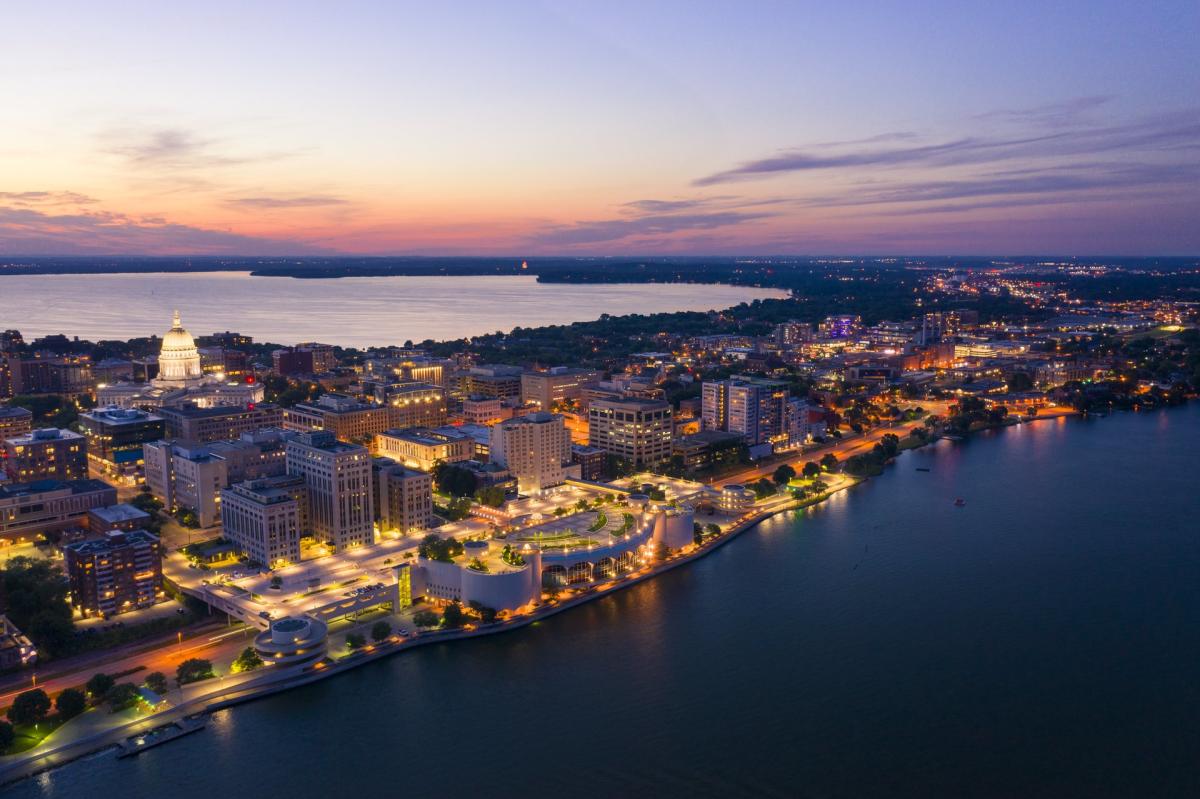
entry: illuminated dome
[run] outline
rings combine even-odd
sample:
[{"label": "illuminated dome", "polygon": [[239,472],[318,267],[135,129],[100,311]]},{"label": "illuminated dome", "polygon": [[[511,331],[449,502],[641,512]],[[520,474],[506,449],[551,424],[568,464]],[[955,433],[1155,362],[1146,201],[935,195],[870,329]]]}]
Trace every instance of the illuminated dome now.
[{"label": "illuminated dome", "polygon": [[180,383],[199,380],[203,377],[199,352],[191,335],[182,327],[179,313],[176,309],[173,318],[173,327],[163,336],[163,342],[158,361],[159,371],[157,380],[161,383]]}]

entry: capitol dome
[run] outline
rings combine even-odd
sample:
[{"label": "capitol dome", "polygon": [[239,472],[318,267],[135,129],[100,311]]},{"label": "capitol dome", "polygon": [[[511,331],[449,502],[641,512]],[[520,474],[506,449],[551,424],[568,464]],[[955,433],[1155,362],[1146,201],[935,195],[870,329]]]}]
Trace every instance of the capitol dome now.
[{"label": "capitol dome", "polygon": [[173,318],[173,327],[163,336],[163,342],[158,361],[158,383],[180,383],[199,380],[203,377],[199,352],[191,335],[182,327],[179,313],[176,309]]}]

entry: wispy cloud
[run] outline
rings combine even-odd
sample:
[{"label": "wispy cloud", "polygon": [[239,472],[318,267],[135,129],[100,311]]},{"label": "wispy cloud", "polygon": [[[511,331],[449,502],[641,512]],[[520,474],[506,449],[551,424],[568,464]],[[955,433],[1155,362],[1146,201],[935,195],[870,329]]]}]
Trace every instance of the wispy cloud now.
[{"label": "wispy cloud", "polygon": [[349,201],[341,197],[321,195],[294,197],[271,197],[265,196],[233,198],[224,203],[229,207],[260,210],[323,207],[348,205]]},{"label": "wispy cloud", "polygon": [[935,168],[992,164],[1006,160],[1092,156],[1100,154],[1178,151],[1194,151],[1200,147],[1200,112],[1193,110],[1120,124],[1080,126],[1065,130],[1042,131],[1032,130],[1022,135],[998,136],[969,136],[933,143],[900,147],[864,147],[850,141],[830,152],[828,147],[790,150],[696,179],[694,185],[703,187],[782,174],[794,174],[822,170],[918,166]]},{"label": "wispy cloud", "polygon": [[252,255],[327,254],[330,250],[300,242],[279,240],[171,223],[155,218],[135,218],[122,214],[101,211],[88,213],[49,213],[31,208],[0,207],[0,253],[7,255],[129,255],[133,254]]},{"label": "wispy cloud", "polygon": [[26,191],[16,192],[0,191],[0,205],[24,207],[39,206],[88,205],[98,203],[96,199],[80,193],[69,191]]},{"label": "wispy cloud", "polygon": [[273,160],[287,157],[286,153],[270,152],[251,154],[230,152],[227,144],[218,139],[203,137],[192,131],[175,127],[147,129],[111,129],[99,135],[100,151],[120,157],[129,167],[162,170],[183,171],[235,166],[248,163]]},{"label": "wispy cloud", "polygon": [[615,242],[643,236],[665,235],[690,230],[709,230],[728,227],[765,218],[772,215],[764,212],[714,211],[710,212],[671,214],[653,214],[604,220],[582,221],[567,225],[553,226],[537,233],[531,238],[534,245],[569,246]]}]

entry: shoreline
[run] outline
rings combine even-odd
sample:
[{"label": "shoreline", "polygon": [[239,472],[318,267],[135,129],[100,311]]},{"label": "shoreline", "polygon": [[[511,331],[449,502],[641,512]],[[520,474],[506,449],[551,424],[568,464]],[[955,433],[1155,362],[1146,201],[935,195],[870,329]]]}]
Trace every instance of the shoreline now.
[{"label": "shoreline", "polygon": [[[194,715],[209,714],[333,677],[360,666],[420,647],[454,641],[513,632],[571,609],[634,586],[711,554],[761,523],[782,513],[814,507],[833,496],[870,480],[871,476],[855,477],[847,475],[845,483],[814,498],[803,500],[790,499],[760,510],[752,516],[737,522],[727,530],[693,550],[602,588],[590,588],[575,596],[540,607],[531,613],[483,627],[422,633],[405,640],[376,644],[345,657],[339,662],[319,668],[310,667],[282,673],[255,673],[242,684],[196,694],[169,708],[10,764],[0,763],[0,788],[114,747],[133,735],[168,725]],[[966,440],[978,432],[1082,415],[1072,410],[972,432],[960,440]],[[934,443],[943,437],[912,449],[919,449]]]}]

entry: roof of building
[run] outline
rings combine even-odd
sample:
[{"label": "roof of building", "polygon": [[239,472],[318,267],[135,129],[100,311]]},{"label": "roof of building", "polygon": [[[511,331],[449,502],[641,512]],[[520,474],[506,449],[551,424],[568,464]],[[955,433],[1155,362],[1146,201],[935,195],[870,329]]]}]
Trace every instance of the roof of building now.
[{"label": "roof of building", "polygon": [[81,555],[102,554],[132,544],[154,544],[159,542],[158,537],[143,529],[136,529],[128,531],[110,531],[100,538],[66,544],[62,549]]},{"label": "roof of building", "polygon": [[5,407],[0,407],[0,418],[32,417],[32,412],[25,408],[17,406],[7,406]]},{"label": "roof of building", "polygon": [[12,483],[5,485],[0,485],[0,499],[12,497],[37,494],[69,489],[73,495],[108,490],[116,491],[113,487],[102,481],[93,479],[71,480],[58,480],[48,479],[23,483]]},{"label": "roof of building", "polygon": [[132,521],[139,521],[150,518],[150,514],[126,502],[113,505],[90,509],[89,513],[107,523],[113,524]]}]

